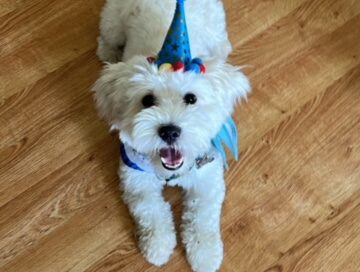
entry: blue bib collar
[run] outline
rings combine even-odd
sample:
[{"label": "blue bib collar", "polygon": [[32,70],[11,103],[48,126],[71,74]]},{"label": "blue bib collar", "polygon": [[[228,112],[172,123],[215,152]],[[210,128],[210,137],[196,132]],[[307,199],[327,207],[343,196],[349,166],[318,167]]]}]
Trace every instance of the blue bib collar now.
[{"label": "blue bib collar", "polygon": [[[120,142],[120,155],[123,162],[126,166],[132,169],[143,172],[150,173],[155,173],[155,172],[148,158],[144,155],[138,152],[132,148],[128,145]],[[189,169],[188,172],[190,172],[194,168],[199,169],[207,164],[215,160],[215,156],[209,152],[209,153],[197,158],[194,163]],[[181,174],[175,174],[167,178],[163,178],[159,177],[158,178],[167,182],[181,177]]]}]

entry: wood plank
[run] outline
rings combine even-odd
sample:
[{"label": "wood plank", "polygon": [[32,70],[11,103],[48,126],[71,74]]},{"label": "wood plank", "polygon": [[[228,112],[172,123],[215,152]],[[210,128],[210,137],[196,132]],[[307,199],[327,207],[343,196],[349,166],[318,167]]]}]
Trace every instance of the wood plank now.
[{"label": "wood plank", "polygon": [[234,48],[238,48],[240,45],[257,36],[275,23],[283,17],[287,15],[304,3],[304,0],[278,1],[248,1],[224,0],[227,19],[227,21],[231,23],[228,28],[229,35]]},{"label": "wood plank", "polygon": [[[359,149],[360,121],[360,108],[358,104],[360,100],[359,83],[356,79],[360,77],[360,67],[357,66],[320,95],[316,97],[297,112],[265,135],[256,145],[249,148],[240,166],[229,173],[230,179],[228,198],[232,199],[225,211],[225,222],[234,222],[233,226],[226,224],[224,232],[228,237],[227,241],[242,241],[241,245],[233,244],[237,251],[232,250],[232,264],[242,265],[245,271],[264,271],[268,268],[266,263],[279,259],[286,252],[294,258],[294,242],[301,244],[325,230],[337,224],[359,205],[360,185],[357,181],[360,179],[360,159],[351,151]],[[257,253],[258,259],[254,259],[254,252],[264,252],[268,252],[267,257]],[[285,266],[284,271],[293,271],[291,266],[288,270]],[[335,120],[333,112],[337,112]],[[328,252],[332,249],[323,248]],[[233,219],[239,217],[239,221]],[[255,194],[258,200],[254,199]]]},{"label": "wood plank", "polygon": [[0,65],[0,106],[6,98],[24,89],[38,80],[86,52],[95,48],[95,41],[97,36],[98,22],[98,17],[104,0],[90,1],[86,5],[81,1],[66,1],[28,1],[29,3],[0,18],[0,36],[3,37],[0,41],[0,62],[7,65]]},{"label": "wood plank", "polygon": [[[305,47],[299,52],[294,55],[290,55],[284,60],[273,66],[269,65],[266,69],[258,73],[255,68],[249,74],[253,83],[253,95],[250,97],[251,103],[242,106],[236,115],[236,119],[242,133],[242,147],[245,148],[250,145],[280,121],[282,121],[310,99],[326,88],[350,69],[354,67],[359,63],[360,49],[354,42],[353,34],[360,36],[360,17],[357,15],[347,23],[341,26],[334,31],[327,34],[321,37],[308,47]],[[271,54],[270,46],[267,54]]]},{"label": "wood plank", "polygon": [[[0,120],[8,125],[1,128],[2,143],[0,147],[0,154],[4,154],[0,160],[2,168],[0,175],[2,182],[0,198],[0,204],[2,205],[33,184],[72,159],[77,155],[90,147],[100,139],[104,138],[107,132],[106,128],[98,118],[94,108],[92,99],[89,91],[93,82],[83,75],[97,77],[99,65],[94,56],[94,51],[81,57],[79,61],[52,74],[40,81],[24,94],[18,95],[2,107],[0,109],[2,113]],[[97,126],[88,126],[95,120]],[[100,126],[103,133],[98,133]],[[24,124],[19,128],[18,123]],[[83,77],[82,81],[77,79]],[[89,56],[93,56],[91,61]]]}]

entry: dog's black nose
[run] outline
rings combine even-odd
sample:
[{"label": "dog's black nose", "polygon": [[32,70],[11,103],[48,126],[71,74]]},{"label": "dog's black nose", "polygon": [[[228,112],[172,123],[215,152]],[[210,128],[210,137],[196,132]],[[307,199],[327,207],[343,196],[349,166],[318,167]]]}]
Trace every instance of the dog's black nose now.
[{"label": "dog's black nose", "polygon": [[170,145],[176,142],[176,141],[179,137],[181,133],[181,128],[170,124],[171,125],[166,125],[159,128],[158,133],[161,139]]}]

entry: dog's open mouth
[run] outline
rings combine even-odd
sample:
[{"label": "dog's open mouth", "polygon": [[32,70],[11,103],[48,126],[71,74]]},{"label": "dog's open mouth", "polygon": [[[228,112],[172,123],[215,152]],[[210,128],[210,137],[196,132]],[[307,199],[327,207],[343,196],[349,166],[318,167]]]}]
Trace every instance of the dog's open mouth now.
[{"label": "dog's open mouth", "polygon": [[163,167],[169,170],[173,171],[179,169],[182,165],[184,160],[181,152],[171,147],[167,147],[169,148],[164,148],[160,149],[160,153],[159,153]]}]

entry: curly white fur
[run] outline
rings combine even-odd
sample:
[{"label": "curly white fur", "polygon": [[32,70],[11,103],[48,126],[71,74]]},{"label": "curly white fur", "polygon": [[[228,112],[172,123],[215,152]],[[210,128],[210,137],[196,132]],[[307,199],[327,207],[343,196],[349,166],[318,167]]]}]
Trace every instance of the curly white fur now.
[{"label": "curly white fur", "polygon": [[[149,262],[161,266],[168,261],[176,244],[176,236],[170,206],[162,197],[162,189],[166,185],[183,187],[185,191],[182,236],[186,249],[187,257],[194,271],[203,272],[210,272],[218,270],[223,260],[223,244],[221,238],[220,223],[221,209],[225,194],[222,159],[218,153],[215,160],[199,169],[191,168],[196,158],[211,150],[211,140],[217,133],[228,116],[232,114],[236,102],[247,95],[250,90],[250,85],[246,76],[237,68],[225,62],[231,51],[231,46],[227,36],[224,9],[221,0],[186,0],[186,12],[192,55],[203,59],[207,68],[207,74],[181,73],[161,73],[156,66],[148,63],[145,57],[158,54],[170,24],[175,8],[175,0],[150,1],[146,0],[108,0],[102,14],[98,52],[99,58],[107,63],[100,78],[94,86],[95,96],[100,115],[108,121],[112,128],[120,131],[120,137],[123,142],[149,157],[155,173],[140,172],[124,165],[120,166],[121,185],[123,192],[123,198],[137,224],[140,250]],[[181,135],[175,144],[176,149],[180,150],[185,160],[181,168],[174,171],[163,168],[158,151],[168,145],[157,135],[159,126],[170,123],[175,124],[182,129]],[[141,104],[142,97],[151,92],[156,98],[156,106],[144,109]],[[197,95],[197,104],[187,106],[182,99],[188,91]],[[159,177],[169,177],[175,173],[182,177],[167,182]]]}]

